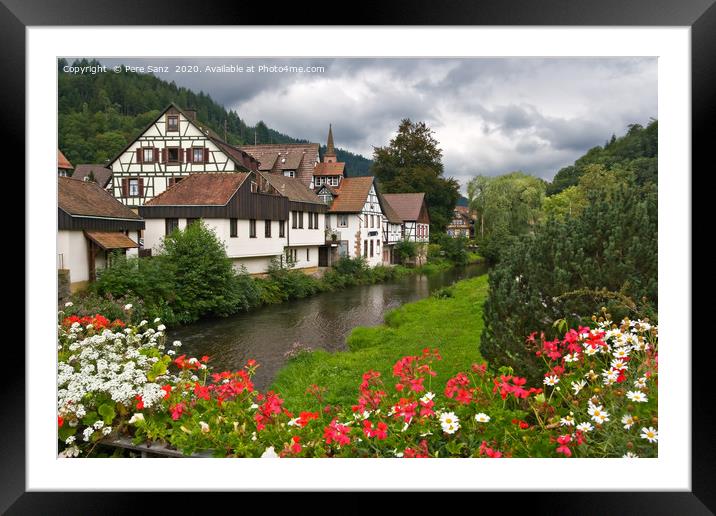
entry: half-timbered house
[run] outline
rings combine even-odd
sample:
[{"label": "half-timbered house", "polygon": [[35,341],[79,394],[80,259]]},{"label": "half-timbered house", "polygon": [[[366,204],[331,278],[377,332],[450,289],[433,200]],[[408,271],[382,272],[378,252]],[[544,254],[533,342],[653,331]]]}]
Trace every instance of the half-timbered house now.
[{"label": "half-timbered house", "polygon": [[118,201],[108,192],[95,183],[66,177],[58,177],[58,211],[57,264],[58,270],[69,277],[70,290],[74,292],[83,288],[96,279],[97,272],[107,266],[114,251],[129,255],[136,255],[140,233],[144,226],[144,222],[138,215]]},{"label": "half-timbered house", "polygon": [[58,177],[68,177],[73,175],[73,166],[60,150],[58,148],[57,155],[57,159]]},{"label": "half-timbered house", "polygon": [[160,248],[163,239],[175,229],[184,229],[199,218],[210,228],[225,245],[227,254],[237,269],[244,267],[251,274],[265,273],[268,269],[272,259],[282,260],[288,240],[288,228],[289,198],[282,195],[259,174],[252,172],[233,173],[192,174],[141,206],[139,212],[146,222],[144,245],[155,252]]},{"label": "half-timbered house", "polygon": [[384,198],[380,193],[378,195],[384,215],[382,223],[383,237],[383,265],[399,264],[399,259],[395,252],[395,246],[402,238],[402,227],[403,221],[388,202]]},{"label": "half-timbered house", "polygon": [[470,238],[474,234],[474,226],[470,217],[467,212],[460,210],[456,208],[453,212],[453,216],[447,227],[447,235],[456,238],[461,238],[459,237]]},{"label": "half-timbered house", "polygon": [[172,103],[114,158],[108,163],[112,173],[112,194],[128,207],[137,208],[163,192],[171,186],[192,174],[219,172],[246,172],[257,169],[258,161],[244,151],[227,143],[209,128],[197,120],[195,111],[182,109]]},{"label": "half-timbered house", "polygon": [[306,187],[310,187],[313,177],[314,168],[318,162],[319,154],[319,145],[314,143],[304,144],[267,144],[238,146],[241,150],[249,154],[259,162],[258,171],[299,179]]},{"label": "half-timbered house", "polygon": [[417,242],[419,244],[418,249],[418,255],[415,263],[420,264],[426,261],[427,257],[427,244],[429,240],[429,228],[430,222],[428,210],[425,200],[425,193],[395,193],[383,195],[384,200],[388,203],[402,221],[401,235],[401,239]]}]

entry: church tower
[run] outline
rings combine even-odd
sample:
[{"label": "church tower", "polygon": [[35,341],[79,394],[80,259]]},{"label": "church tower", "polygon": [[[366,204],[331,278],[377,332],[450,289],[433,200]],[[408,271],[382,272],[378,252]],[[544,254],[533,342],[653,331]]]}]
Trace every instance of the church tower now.
[{"label": "church tower", "polygon": [[323,163],[337,163],[337,157],[335,152],[333,136],[332,131],[332,124],[329,124],[329,130],[327,142],[327,148],[325,153],[323,157]]}]

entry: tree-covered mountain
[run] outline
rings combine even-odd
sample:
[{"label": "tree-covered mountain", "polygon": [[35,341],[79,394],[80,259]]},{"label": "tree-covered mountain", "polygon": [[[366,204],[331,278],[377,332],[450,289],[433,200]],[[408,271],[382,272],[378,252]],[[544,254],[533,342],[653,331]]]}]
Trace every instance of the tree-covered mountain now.
[{"label": "tree-covered mountain", "polygon": [[591,149],[583,156],[576,160],[574,164],[560,169],[554,177],[551,183],[547,185],[547,195],[557,194],[571,186],[576,186],[589,165],[602,165],[605,169],[610,170],[616,167],[628,167],[636,176],[637,180],[641,183],[652,181],[656,182],[658,155],[658,121],[653,119],[645,128],[639,124],[630,124],[627,134],[618,138],[614,135],[602,146],[598,146]]},{"label": "tree-covered mountain", "polygon": [[[226,126],[226,139],[230,144],[307,143],[306,139],[297,139],[270,128],[263,120],[251,127],[233,110],[227,110],[202,91],[198,93],[152,75],[125,71],[118,73],[76,74],[64,72],[63,67],[69,63],[64,59],[58,59],[58,142],[60,148],[72,164],[87,163],[105,163],[133,139],[171,102],[183,108],[196,110],[198,118],[222,137]],[[361,156],[336,148],[338,157],[346,162],[350,175],[363,175],[370,166],[371,161]],[[83,59],[74,61],[73,66],[85,66],[100,65],[99,61]]]}]

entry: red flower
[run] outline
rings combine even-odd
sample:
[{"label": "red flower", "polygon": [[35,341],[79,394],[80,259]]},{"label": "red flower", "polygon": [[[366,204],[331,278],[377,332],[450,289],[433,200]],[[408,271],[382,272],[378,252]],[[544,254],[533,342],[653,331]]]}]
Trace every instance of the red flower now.
[{"label": "red flower", "polygon": [[480,444],[479,453],[481,455],[485,455],[490,458],[498,458],[502,457],[502,453],[499,451],[488,446],[488,442],[484,441]]},{"label": "red flower", "polygon": [[298,436],[293,436],[291,440],[292,442],[289,449],[293,454],[297,454],[301,452],[302,451],[302,447],[300,443],[300,437]]},{"label": "red flower", "polygon": [[305,427],[311,419],[319,419],[319,412],[307,412],[303,411],[305,412],[300,412],[299,417],[297,423],[300,427]]},{"label": "red flower", "polygon": [[136,395],[135,398],[135,400],[137,400],[136,404],[136,408],[137,410],[141,410],[145,407],[144,406],[143,400],[141,395]]},{"label": "red flower", "polygon": [[172,387],[172,386],[168,384],[163,386],[161,388],[165,393],[163,397],[163,399],[167,399],[169,398],[171,393]]},{"label": "red flower", "polygon": [[423,439],[419,444],[417,449],[410,448],[406,448],[403,453],[404,458],[428,458],[428,446],[427,441]]},{"label": "red flower", "polygon": [[64,423],[64,419],[60,416],[58,416],[58,427],[62,427]]},{"label": "red flower", "polygon": [[383,422],[379,422],[374,428],[371,421],[365,420],[363,422],[363,431],[366,437],[376,437],[380,440],[383,440],[387,438],[387,425]]},{"label": "red flower", "polygon": [[177,403],[170,408],[171,412],[171,416],[173,420],[178,420],[186,409],[186,405],[183,403]]},{"label": "red flower", "polygon": [[568,457],[571,457],[572,453],[570,448],[566,445],[571,442],[571,436],[568,434],[557,437],[557,443],[560,445],[556,449],[557,453],[561,453]]},{"label": "red flower", "polygon": [[334,442],[340,445],[345,445],[350,443],[350,439],[349,435],[350,429],[349,427],[338,423],[335,417],[328,426],[324,430],[324,437],[326,441],[326,444],[330,444]]},{"label": "red flower", "polygon": [[207,401],[210,400],[210,396],[211,386],[209,387],[202,386],[197,382],[194,387],[194,394],[199,398],[203,399]]},{"label": "red flower", "polygon": [[200,361],[204,363],[207,363],[209,361],[210,357],[206,355],[205,355],[201,357]]}]

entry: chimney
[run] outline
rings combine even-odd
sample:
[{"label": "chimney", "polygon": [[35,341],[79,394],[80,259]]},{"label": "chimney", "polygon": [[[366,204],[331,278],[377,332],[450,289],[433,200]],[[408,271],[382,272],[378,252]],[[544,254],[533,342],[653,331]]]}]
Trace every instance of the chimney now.
[{"label": "chimney", "polygon": [[197,113],[195,109],[186,109],[184,110],[186,114],[191,120],[196,121],[196,113]]}]

